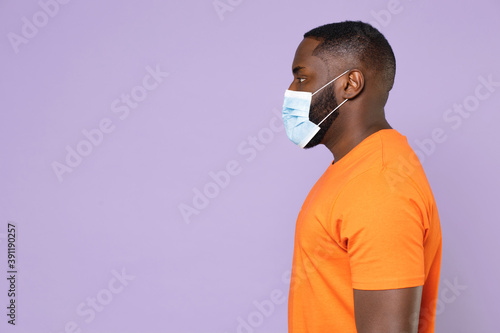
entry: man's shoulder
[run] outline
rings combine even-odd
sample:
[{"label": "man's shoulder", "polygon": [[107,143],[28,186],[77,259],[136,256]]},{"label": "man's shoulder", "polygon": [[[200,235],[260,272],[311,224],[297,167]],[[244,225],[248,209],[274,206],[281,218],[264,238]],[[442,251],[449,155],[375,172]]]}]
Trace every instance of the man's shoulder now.
[{"label": "man's shoulder", "polygon": [[334,197],[334,201],[341,196],[353,197],[368,193],[388,196],[393,195],[413,195],[418,192],[422,196],[430,189],[424,170],[416,154],[408,143],[407,138],[395,130],[391,129],[378,131],[370,138],[354,150],[352,155],[346,155],[339,163],[328,168],[318,182],[316,190],[323,194],[327,194]]}]

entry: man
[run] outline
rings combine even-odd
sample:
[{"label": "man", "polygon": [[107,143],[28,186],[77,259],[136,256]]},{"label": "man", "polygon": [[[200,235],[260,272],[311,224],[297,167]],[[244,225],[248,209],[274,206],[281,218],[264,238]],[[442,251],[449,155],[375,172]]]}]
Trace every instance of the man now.
[{"label": "man", "polygon": [[292,67],[294,80],[285,94],[283,117],[287,134],[292,141],[307,149],[323,143],[332,153],[335,158],[311,190],[304,203],[297,219],[288,309],[289,333],[373,333],[427,333],[434,332],[435,316],[441,261],[441,228],[435,200],[421,164],[404,136],[390,126],[385,118],[384,107],[394,82],[395,70],[395,58],[389,43],[379,31],[366,23],[348,21],[321,26],[306,33],[296,52]]}]

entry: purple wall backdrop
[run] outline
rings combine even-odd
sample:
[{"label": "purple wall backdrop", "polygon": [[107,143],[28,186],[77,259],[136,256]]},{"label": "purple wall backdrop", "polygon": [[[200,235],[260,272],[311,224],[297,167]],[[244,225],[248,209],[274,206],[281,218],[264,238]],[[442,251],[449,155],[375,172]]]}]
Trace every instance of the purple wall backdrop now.
[{"label": "purple wall backdrop", "polygon": [[[443,257],[436,332],[498,332],[499,254],[498,228],[500,87],[499,2],[490,0],[468,2],[416,0],[302,1],[227,0],[183,1],[105,1],[32,0],[0,2],[2,64],[1,72],[0,227],[0,332],[287,332],[287,300],[296,216],[308,191],[333,158],[324,147],[305,152],[288,141],[279,119],[283,94],[291,80],[291,60],[304,32],[321,24],[348,19],[370,21],[388,37],[397,57],[397,79],[385,112],[392,126],[406,136],[423,163],[438,204],[443,232]],[[7,296],[10,285],[7,263],[8,223],[16,226],[15,298]],[[11,298],[15,300],[15,327],[7,322]]]}]

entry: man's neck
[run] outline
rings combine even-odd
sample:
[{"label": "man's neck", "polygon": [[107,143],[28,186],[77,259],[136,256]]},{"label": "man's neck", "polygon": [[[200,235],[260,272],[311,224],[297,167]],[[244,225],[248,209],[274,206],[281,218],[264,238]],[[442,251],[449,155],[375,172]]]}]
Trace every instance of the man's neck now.
[{"label": "man's neck", "polygon": [[370,126],[364,127],[359,127],[347,130],[338,137],[324,143],[327,148],[331,151],[334,157],[334,162],[338,162],[342,158],[367,137],[376,132],[383,129],[392,129],[389,123],[384,119],[382,122],[374,124]]}]

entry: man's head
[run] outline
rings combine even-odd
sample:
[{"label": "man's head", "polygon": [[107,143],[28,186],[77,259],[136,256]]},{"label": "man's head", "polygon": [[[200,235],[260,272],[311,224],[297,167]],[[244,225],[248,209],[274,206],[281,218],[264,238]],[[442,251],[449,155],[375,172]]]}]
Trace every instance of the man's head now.
[{"label": "man's head", "polygon": [[343,22],[328,24],[315,28],[304,34],[304,38],[312,38],[321,42],[314,50],[313,55],[319,57],[333,68],[335,67],[335,62],[342,59],[349,68],[359,68],[373,72],[388,93],[393,86],[396,68],[395,59],[392,49],[385,37],[376,29],[369,24],[358,21],[347,21]]},{"label": "man's head", "polygon": [[[358,117],[367,122],[376,122],[378,117],[384,117],[383,109],[394,82],[395,72],[395,58],[391,47],[383,35],[370,25],[362,22],[346,21],[320,26],[304,34],[304,39],[297,49],[292,67],[294,75],[294,80],[290,86],[289,90],[308,91],[313,92],[346,70],[351,70],[336,81],[329,85],[313,96],[310,113],[310,120],[317,124],[341,102],[348,98],[347,103],[338,111],[329,116],[321,125],[321,129],[305,148],[309,148],[321,143],[331,128],[336,126],[335,120],[337,116],[346,117]],[[340,110],[349,110],[350,115],[342,116]],[[335,129],[338,133],[340,128]]]}]

